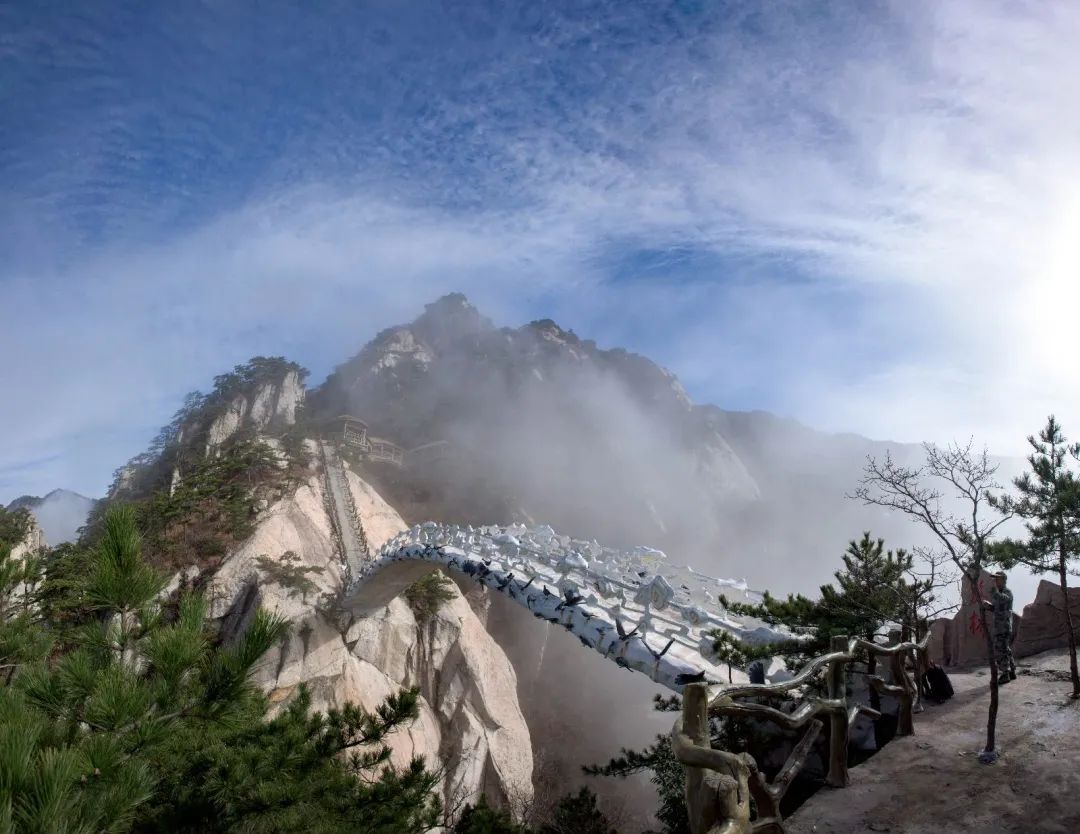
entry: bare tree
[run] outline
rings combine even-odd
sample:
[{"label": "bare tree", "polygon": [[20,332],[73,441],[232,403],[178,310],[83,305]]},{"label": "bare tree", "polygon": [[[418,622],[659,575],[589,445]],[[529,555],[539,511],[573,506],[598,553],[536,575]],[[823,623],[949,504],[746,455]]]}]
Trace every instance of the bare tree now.
[{"label": "bare tree", "polygon": [[909,578],[908,597],[904,600],[905,616],[901,623],[903,630],[902,639],[920,641],[925,635],[931,622],[944,614],[954,611],[959,604],[938,599],[940,589],[954,587],[959,575],[952,569],[953,565],[951,557],[940,549],[915,546],[916,561],[907,574]]},{"label": "bare tree", "polygon": [[[882,461],[869,457],[854,497],[868,504],[899,511],[925,527],[937,540],[939,552],[953,562],[969,583],[974,599],[982,599],[978,589],[978,581],[988,557],[988,545],[998,529],[1012,517],[1011,511],[994,512],[990,502],[994,492],[1002,488],[995,478],[997,466],[991,462],[987,451],[973,452],[973,441],[965,445],[951,444],[944,448],[924,443],[925,463],[922,467],[909,467],[896,463],[888,453]],[[986,743],[980,761],[991,762],[997,758],[995,743],[996,721],[999,703],[998,672],[992,638],[984,606],[978,608],[990,670],[990,702],[988,712]],[[963,509],[955,513],[942,507],[946,491]]]}]

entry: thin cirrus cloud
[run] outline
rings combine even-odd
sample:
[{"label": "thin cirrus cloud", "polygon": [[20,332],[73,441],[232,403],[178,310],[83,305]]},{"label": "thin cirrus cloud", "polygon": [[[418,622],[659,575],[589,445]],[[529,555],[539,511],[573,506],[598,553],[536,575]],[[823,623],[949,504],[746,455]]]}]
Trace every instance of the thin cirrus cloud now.
[{"label": "thin cirrus cloud", "polygon": [[1067,364],[1080,256],[1080,57],[1080,8],[958,1],[945,3],[799,4],[619,3],[511,4],[344,4],[317,16],[298,5],[203,4],[176,11],[136,4],[48,16],[36,4],[6,8],[0,67],[9,83],[0,124],[0,242],[11,255],[0,268],[0,348],[4,354],[5,436],[0,452],[0,493],[43,492],[60,485],[99,494],[113,468],[142,447],[187,391],[254,353],[285,353],[323,374],[385,325],[407,319],[440,293],[461,289],[501,323],[549,316],[605,344],[636,348],[675,370],[698,401],[771,409],[823,428],[903,440],[975,436],[1011,453],[1050,410],[1067,422],[1080,408]]}]

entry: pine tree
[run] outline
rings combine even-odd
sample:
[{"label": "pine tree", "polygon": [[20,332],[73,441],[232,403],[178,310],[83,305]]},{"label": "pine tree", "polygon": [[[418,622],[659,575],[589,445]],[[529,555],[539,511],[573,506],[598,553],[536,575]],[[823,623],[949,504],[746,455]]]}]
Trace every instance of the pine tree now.
[{"label": "pine tree", "polygon": [[617,834],[597,805],[596,795],[586,787],[582,787],[577,794],[568,795],[559,802],[555,810],[552,822],[543,826],[538,834]]},{"label": "pine tree", "polygon": [[798,594],[780,600],[766,591],[760,603],[736,603],[721,597],[721,604],[731,613],[759,618],[772,625],[782,625],[801,636],[799,640],[764,646],[747,646],[721,630],[711,631],[718,660],[729,665],[739,665],[753,659],[783,655],[789,668],[800,666],[814,656],[829,651],[831,637],[856,635],[872,640],[885,626],[900,625],[905,636],[921,637],[929,615],[938,612],[933,607],[935,591],[947,581],[940,573],[938,562],[932,562],[931,569],[924,575],[916,572],[914,557],[903,549],[886,551],[883,539],[873,539],[868,531],[860,539],[851,541],[842,557],[843,567],[834,574],[835,584],[820,585],[820,598],[814,599]]},{"label": "pine tree", "polygon": [[43,578],[43,561],[39,556],[31,554],[21,558],[15,558],[9,545],[0,543],[0,687],[10,684],[21,667],[28,663],[43,660],[49,653],[52,643],[49,635],[42,625],[38,600]]},{"label": "pine tree", "polygon": [[[39,594],[34,582],[27,598],[26,563],[15,564],[7,554],[0,563],[0,647],[12,672],[0,682],[0,832],[32,832],[225,831],[415,834],[428,830],[437,818],[436,779],[418,759],[400,771],[389,767],[385,735],[417,716],[417,693],[411,690],[392,697],[373,713],[348,705],[325,715],[310,712],[310,699],[303,689],[278,717],[266,722],[267,699],[248,682],[256,662],[286,634],[286,622],[259,610],[248,629],[228,645],[219,645],[207,624],[207,603],[200,595],[183,596],[174,607],[158,602],[164,580],[143,561],[134,512],[115,506],[103,516],[101,541],[85,562],[69,553],[52,563],[51,594]],[[27,617],[39,634],[57,635],[58,655],[22,642]],[[82,577],[62,575],[74,567],[86,568]]]},{"label": "pine tree", "polygon": [[[648,772],[658,795],[659,804],[654,816],[662,827],[659,834],[690,834],[690,824],[685,799],[686,784],[684,767],[675,756],[670,735],[657,735],[655,743],[639,751],[622,749],[619,756],[610,760],[606,765],[590,765],[583,768],[585,774],[626,778],[637,773]],[[654,698],[654,709],[663,712],[676,712],[682,709],[681,699],[677,696],[663,697],[657,694]],[[720,740],[719,735],[722,728],[715,724],[712,728],[714,746]]]},{"label": "pine tree", "polygon": [[834,574],[838,588],[830,584],[821,587],[821,605],[838,623],[841,633],[873,639],[882,627],[888,624],[905,622],[908,618],[907,603],[914,592],[906,577],[913,568],[913,557],[904,550],[886,551],[883,539],[874,540],[869,532],[865,532],[860,540],[851,542],[842,557],[844,567]]},{"label": "pine tree", "polygon": [[1007,568],[1022,564],[1035,574],[1056,573],[1062,593],[1065,628],[1068,640],[1073,698],[1080,698],[1080,674],[1078,670],[1076,633],[1069,604],[1068,565],[1080,555],[1080,480],[1067,464],[1069,455],[1080,460],[1080,444],[1068,444],[1056,419],[1052,414],[1038,436],[1028,436],[1028,442],[1033,451],[1027,458],[1032,470],[1013,481],[1020,498],[1004,497],[993,502],[1004,511],[1025,519],[1028,538],[1024,542],[1008,539],[995,544],[991,551],[993,561]]},{"label": "pine tree", "polygon": [[485,797],[481,796],[476,805],[467,805],[455,825],[452,834],[530,834],[526,828],[514,822],[512,818],[504,812],[490,807]]},{"label": "pine tree", "polygon": [[727,665],[729,683],[732,683],[732,666],[742,667],[747,661],[747,654],[741,642],[732,636],[729,632],[718,629],[710,635],[714,637],[713,648],[713,653],[717,661]]},{"label": "pine tree", "polygon": [[440,571],[434,571],[417,580],[404,591],[404,596],[418,624],[424,625],[434,617],[445,603],[456,598],[451,589],[454,583],[447,576]]},{"label": "pine tree", "polygon": [[310,713],[310,695],[304,687],[281,714],[267,722],[261,720],[263,703],[251,713],[256,720],[208,727],[186,723],[154,761],[160,780],[159,798],[135,830],[146,832],[283,832],[301,831],[328,834],[362,831],[374,834],[419,834],[434,825],[439,808],[432,793],[439,779],[417,759],[400,772],[389,767],[376,775],[375,770],[386,763],[390,751],[381,743],[389,732],[416,716],[418,695],[414,689],[391,698],[373,714],[351,705],[324,715]]}]

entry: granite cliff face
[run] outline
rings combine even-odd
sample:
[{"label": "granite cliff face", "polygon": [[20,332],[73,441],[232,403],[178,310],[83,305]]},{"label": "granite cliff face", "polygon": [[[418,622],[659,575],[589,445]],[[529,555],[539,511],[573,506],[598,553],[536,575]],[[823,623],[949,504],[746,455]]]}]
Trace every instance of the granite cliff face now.
[{"label": "granite cliff face", "polygon": [[297,410],[304,402],[305,390],[297,370],[288,370],[280,377],[263,381],[251,391],[236,394],[213,419],[206,430],[206,453],[211,453],[244,427],[259,432],[291,426],[295,423]]},{"label": "granite cliff face", "polygon": [[[165,563],[175,572],[166,592],[197,586],[206,592],[224,640],[244,629],[258,607],[283,614],[292,624],[288,638],[264,658],[255,678],[278,710],[306,684],[318,710],[353,702],[372,709],[403,688],[420,688],[420,718],[388,739],[397,765],[419,755],[439,774],[445,807],[454,808],[485,795],[498,806],[526,805],[532,797],[532,742],[518,700],[516,674],[505,654],[484,627],[473,608],[487,605],[478,591],[467,596],[452,584],[451,599],[423,624],[401,597],[361,620],[345,616],[339,604],[346,576],[342,542],[328,498],[325,462],[318,450],[319,425],[303,420],[303,370],[281,358],[257,358],[216,379],[213,393],[191,397],[151,446],[119,473],[108,501],[154,501],[168,506],[170,529],[156,528],[157,541],[176,546]],[[344,479],[366,548],[375,549],[407,525],[371,482],[345,464]],[[204,494],[228,496],[204,500]]]},{"label": "granite cliff face", "polygon": [[[315,710],[340,706],[350,701],[372,709],[399,689],[418,686],[422,694],[420,719],[390,738],[394,763],[404,765],[414,756],[423,756],[432,768],[442,768],[443,799],[450,808],[483,794],[496,803],[509,807],[530,800],[532,793],[532,744],[518,701],[516,676],[510,662],[481,623],[466,597],[454,585],[453,596],[430,621],[420,626],[404,599],[395,599],[384,611],[363,619],[342,621],[329,600],[341,592],[344,572],[327,512],[323,480],[315,471],[294,493],[264,510],[252,536],[226,557],[206,588],[213,602],[212,612],[227,633],[240,628],[258,605],[288,617],[293,624],[289,638],[265,657],[255,678],[274,704],[284,704],[303,683],[311,690]],[[376,548],[407,525],[368,483],[350,471],[346,477],[370,546]],[[194,575],[181,573],[176,584]]]}]

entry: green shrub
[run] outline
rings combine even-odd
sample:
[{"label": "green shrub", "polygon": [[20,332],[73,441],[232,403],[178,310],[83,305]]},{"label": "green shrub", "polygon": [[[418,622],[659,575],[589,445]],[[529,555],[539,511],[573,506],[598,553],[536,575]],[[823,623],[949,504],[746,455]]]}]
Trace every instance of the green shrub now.
[{"label": "green shrub", "polygon": [[528,829],[514,822],[510,816],[502,811],[491,808],[487,803],[486,798],[481,796],[477,804],[466,806],[453,830],[453,834],[529,834]]},{"label": "green shrub", "polygon": [[539,834],[617,834],[603,813],[598,809],[595,794],[586,787],[582,787],[577,794],[569,795],[561,799],[554,812],[552,822],[541,827]]},{"label": "green shrub", "polygon": [[269,580],[287,590],[289,598],[294,598],[299,595],[302,601],[306,603],[307,594],[317,592],[317,586],[308,578],[307,574],[319,574],[323,573],[323,568],[311,566],[304,567],[300,563],[300,558],[294,551],[286,551],[277,559],[272,559],[265,555],[260,555],[255,559],[260,569]]},{"label": "green shrub", "polygon": [[29,511],[24,508],[8,510],[0,505],[0,547],[13,547],[22,542],[29,528],[31,517]]},{"label": "green shrub", "polygon": [[453,599],[455,594],[450,590],[454,583],[440,571],[436,570],[411,584],[405,591],[405,597],[418,623],[423,626],[438,612],[444,603]]}]

